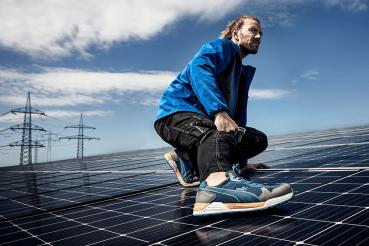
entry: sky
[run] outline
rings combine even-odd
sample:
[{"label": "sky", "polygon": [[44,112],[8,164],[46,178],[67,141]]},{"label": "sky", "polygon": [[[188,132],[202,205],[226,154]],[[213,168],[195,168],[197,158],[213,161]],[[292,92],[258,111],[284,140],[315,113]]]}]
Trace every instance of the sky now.
[{"label": "sky", "polygon": [[[11,143],[21,140],[22,132],[9,130],[10,125],[22,124],[24,115],[7,113],[12,109],[25,107],[28,90],[31,94],[32,107],[45,112],[47,116],[32,115],[32,123],[56,134],[52,143],[52,160],[57,160],[76,157],[77,142],[73,140],[58,140],[59,137],[77,135],[77,130],[63,127],[78,124],[82,112],[85,124],[96,128],[83,132],[88,136],[101,138],[96,140],[85,141],[85,156],[167,146],[154,131],[153,124],[159,101],[164,90],[189,61],[204,43],[216,39],[227,23],[240,15],[256,15],[261,21],[264,34],[258,54],[248,56],[242,61],[257,68],[251,88],[248,115],[248,125],[272,135],[369,124],[369,30],[369,0],[257,0],[185,0],[126,0],[122,1],[108,0],[57,1],[37,0],[0,0],[0,115],[0,151],[0,166],[17,165],[19,161],[20,148],[7,146]],[[47,145],[45,132],[34,131],[32,136]],[[38,148],[38,162],[46,161],[47,148]]]}]

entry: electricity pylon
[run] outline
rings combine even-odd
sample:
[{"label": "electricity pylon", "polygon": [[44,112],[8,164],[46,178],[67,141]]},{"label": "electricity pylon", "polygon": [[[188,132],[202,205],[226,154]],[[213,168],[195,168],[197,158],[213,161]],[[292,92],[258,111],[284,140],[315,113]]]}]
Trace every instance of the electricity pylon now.
[{"label": "electricity pylon", "polygon": [[51,131],[51,130],[50,128],[47,134],[42,134],[43,138],[45,136],[47,136],[47,138],[46,140],[42,140],[42,141],[46,141],[47,140],[47,162],[50,162],[51,160],[51,145],[52,147],[51,142],[54,141],[54,142],[59,140],[57,139],[52,139],[52,136],[58,136],[57,134],[53,134]]},{"label": "electricity pylon", "polygon": [[[32,159],[34,159],[33,163],[38,163],[38,149],[41,147],[35,146],[34,149],[34,158]],[[35,142],[38,143],[39,143],[38,138],[36,135]]]},{"label": "electricity pylon", "polygon": [[24,113],[24,119],[23,124],[20,124],[12,126],[8,129],[15,130],[22,130],[22,140],[9,144],[10,147],[14,147],[19,146],[21,147],[20,157],[20,161],[19,165],[32,164],[32,147],[43,147],[45,146],[36,141],[32,141],[32,131],[45,131],[43,128],[32,124],[31,117],[32,114],[37,114],[46,116],[46,114],[39,110],[32,108],[31,105],[30,92],[28,92],[27,100],[25,108],[20,108],[9,111],[14,114],[19,113]]},{"label": "electricity pylon", "polygon": [[80,125],[76,125],[66,126],[65,129],[70,128],[78,128],[78,135],[73,136],[61,137],[60,136],[59,140],[64,139],[73,140],[71,139],[76,139],[78,140],[77,147],[77,158],[83,158],[84,154],[84,140],[100,140],[100,138],[92,137],[91,137],[84,135],[84,129],[90,129],[94,130],[97,128],[89,126],[83,124],[83,117],[81,112],[81,114],[79,124]]}]

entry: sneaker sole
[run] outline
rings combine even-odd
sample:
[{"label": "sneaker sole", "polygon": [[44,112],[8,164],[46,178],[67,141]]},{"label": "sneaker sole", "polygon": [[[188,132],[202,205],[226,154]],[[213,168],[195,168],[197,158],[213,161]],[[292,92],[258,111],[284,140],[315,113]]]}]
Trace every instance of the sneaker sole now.
[{"label": "sneaker sole", "polygon": [[201,183],[198,181],[192,183],[188,183],[184,181],[177,167],[177,165],[175,161],[172,158],[171,154],[167,153],[164,156],[166,161],[171,168],[174,172],[181,185],[183,185],[185,187],[192,187],[197,186]]},{"label": "sneaker sole", "polygon": [[221,214],[231,213],[246,212],[258,211],[268,209],[286,202],[290,200],[293,196],[293,192],[292,192],[285,195],[278,197],[270,199],[264,202],[246,203],[224,203],[220,202],[204,203],[195,203],[193,211],[193,215],[196,216],[212,215]]}]

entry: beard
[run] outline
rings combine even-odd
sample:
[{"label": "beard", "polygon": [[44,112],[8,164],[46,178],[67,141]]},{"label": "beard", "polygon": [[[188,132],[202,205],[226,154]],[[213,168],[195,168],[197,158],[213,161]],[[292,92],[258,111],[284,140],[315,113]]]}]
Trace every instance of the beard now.
[{"label": "beard", "polygon": [[240,46],[240,49],[241,53],[245,54],[243,55],[253,54],[257,54],[259,46],[260,45],[254,45],[250,44],[246,46]]}]

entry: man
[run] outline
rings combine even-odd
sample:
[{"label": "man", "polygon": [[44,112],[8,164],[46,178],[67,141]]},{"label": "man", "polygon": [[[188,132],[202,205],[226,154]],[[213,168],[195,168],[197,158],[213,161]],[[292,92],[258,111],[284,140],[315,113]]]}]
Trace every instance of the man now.
[{"label": "man", "polygon": [[[193,214],[200,215],[259,210],[275,206],[292,198],[293,192],[288,184],[274,185],[262,185],[241,177],[243,171],[247,166],[247,159],[251,158],[265,150],[267,146],[267,138],[265,134],[253,128],[246,127],[248,91],[255,71],[254,67],[242,65],[242,59],[251,54],[256,54],[261,40],[262,32],[260,22],[255,16],[240,16],[229,24],[221,34],[219,39],[205,44],[185,68],[170,85],[161,99],[158,114],[154,125],[155,129],[162,139],[177,149],[165,155],[166,160],[175,172],[181,184],[185,186],[192,186],[200,184],[194,173],[199,175],[201,183],[196,198]],[[232,166],[237,168],[232,172]]]}]

